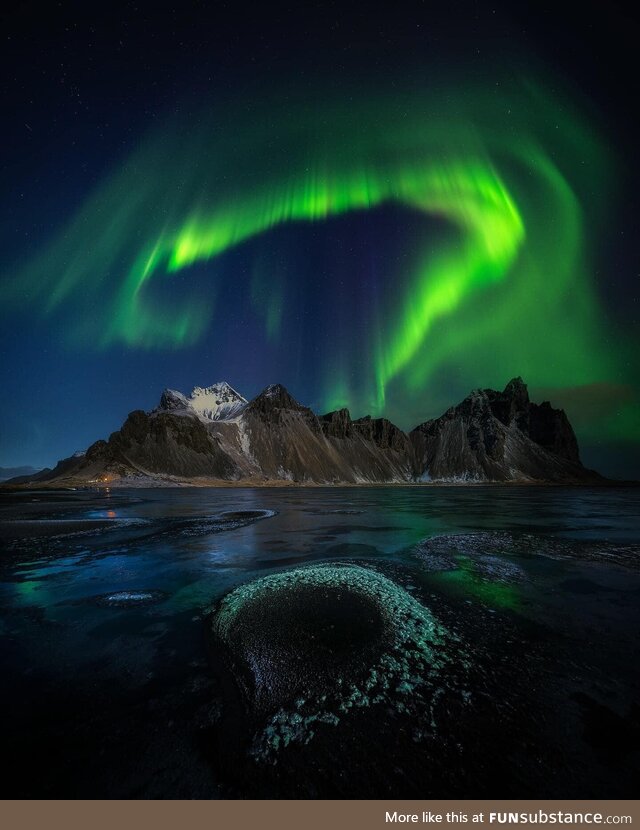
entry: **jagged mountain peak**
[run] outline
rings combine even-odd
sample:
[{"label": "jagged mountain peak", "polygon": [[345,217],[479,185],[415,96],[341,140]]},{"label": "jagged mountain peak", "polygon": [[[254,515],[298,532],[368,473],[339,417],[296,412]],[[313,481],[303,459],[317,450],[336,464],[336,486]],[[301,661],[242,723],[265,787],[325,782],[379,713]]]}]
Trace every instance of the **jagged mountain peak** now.
[{"label": "jagged mountain peak", "polygon": [[227,381],[220,381],[206,387],[195,386],[192,391],[191,398],[213,395],[218,396],[222,398],[226,397],[245,400]]},{"label": "jagged mountain peak", "polygon": [[353,433],[353,423],[348,409],[346,407],[326,413],[319,417],[320,424],[323,431],[328,437],[343,438],[350,437]]},{"label": "jagged mountain peak", "polygon": [[176,390],[166,388],[162,393],[158,409],[165,411],[170,411],[182,409],[188,407],[188,400],[184,394]]},{"label": "jagged mountain peak", "polygon": [[475,389],[459,404],[450,408],[441,417],[421,423],[412,433],[418,456],[418,474],[431,479],[451,478],[460,480],[471,474],[478,480],[579,480],[595,475],[581,467],[576,437],[564,411],[552,408],[547,402],[540,405],[530,402],[527,386],[520,376],[509,381],[503,391],[488,389]]},{"label": "jagged mountain peak", "polygon": [[301,405],[289,392],[282,384],[276,383],[268,386],[253,399],[249,405],[252,409],[264,408],[301,410],[306,408]]},{"label": "jagged mountain peak", "polygon": [[518,376],[511,379],[504,388],[503,394],[520,397],[521,396],[526,396],[528,400],[528,389],[527,385],[520,376]]},{"label": "jagged mountain peak", "polygon": [[368,415],[353,421],[353,426],[358,433],[368,440],[372,441],[377,445],[384,448],[392,448],[401,451],[405,450],[408,446],[408,437],[402,430],[386,418],[374,418]]},{"label": "jagged mountain peak", "polygon": [[285,386],[279,383],[275,383],[267,386],[260,394],[267,398],[275,398],[279,397],[283,395],[289,395],[288,391]]},{"label": "jagged mountain peak", "polygon": [[214,481],[289,481],[327,483],[353,483],[431,481],[549,481],[566,483],[603,481],[580,463],[576,438],[565,413],[546,402],[539,405],[530,401],[524,381],[514,377],[503,390],[477,389],[438,418],[426,421],[408,435],[387,419],[367,416],[353,420],[346,408],[318,416],[297,401],[282,384],[269,385],[249,403],[226,382],[195,388],[190,396],[166,388],[158,408],[150,413],[132,411],[120,430],[90,446],[86,454],[61,461],[54,471],[46,471],[28,479],[34,482],[105,481],[132,476],[175,476],[181,479],[204,477]]},{"label": "jagged mountain peak", "polygon": [[502,393],[495,393],[488,390],[490,398],[496,398],[500,396],[504,399],[507,399],[510,403],[512,411],[526,411],[529,406],[530,402],[527,385],[524,382],[521,377],[516,377],[509,381]]},{"label": "jagged mountain peak", "polygon": [[205,387],[196,386],[189,397],[178,391],[170,389],[164,389],[159,406],[156,412],[170,412],[174,414],[181,414],[194,415],[205,421],[213,421],[228,420],[238,416],[247,404],[247,400],[224,380]]}]

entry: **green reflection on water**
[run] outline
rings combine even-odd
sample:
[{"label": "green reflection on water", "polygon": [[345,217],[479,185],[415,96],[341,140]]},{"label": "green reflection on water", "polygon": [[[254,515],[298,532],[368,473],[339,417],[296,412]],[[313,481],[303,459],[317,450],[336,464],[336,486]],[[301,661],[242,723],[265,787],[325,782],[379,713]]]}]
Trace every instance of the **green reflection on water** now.
[{"label": "green reflection on water", "polygon": [[512,610],[518,610],[520,604],[518,592],[514,586],[496,581],[491,581],[479,571],[475,562],[469,556],[457,555],[455,559],[458,567],[454,570],[439,571],[430,575],[439,586],[449,589],[454,593],[469,596],[478,601],[493,607]]}]

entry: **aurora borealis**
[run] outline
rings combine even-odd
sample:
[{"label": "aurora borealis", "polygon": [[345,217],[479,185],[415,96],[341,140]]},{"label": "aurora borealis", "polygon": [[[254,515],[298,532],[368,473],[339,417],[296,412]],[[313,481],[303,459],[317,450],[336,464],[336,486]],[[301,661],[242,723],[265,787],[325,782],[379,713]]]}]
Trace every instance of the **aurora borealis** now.
[{"label": "aurora borealis", "polygon": [[[550,73],[510,66],[476,76],[438,65],[438,73],[372,73],[365,83],[357,76],[336,84],[320,72],[311,80],[252,81],[240,94],[222,96],[213,91],[139,131],[131,150],[113,156],[92,185],[42,233],[3,264],[0,293],[6,326],[20,319],[72,366],[82,360],[77,389],[92,367],[125,365],[129,402],[125,410],[153,406],[163,386],[182,388],[226,378],[247,396],[278,380],[319,412],[346,405],[356,414],[386,415],[406,429],[438,413],[477,386],[501,387],[515,374],[574,416],[581,441],[637,444],[638,420],[634,330],[605,303],[598,248],[620,173],[612,141]],[[592,417],[570,411],[570,400],[595,398]],[[600,398],[614,395],[609,407]]]}]

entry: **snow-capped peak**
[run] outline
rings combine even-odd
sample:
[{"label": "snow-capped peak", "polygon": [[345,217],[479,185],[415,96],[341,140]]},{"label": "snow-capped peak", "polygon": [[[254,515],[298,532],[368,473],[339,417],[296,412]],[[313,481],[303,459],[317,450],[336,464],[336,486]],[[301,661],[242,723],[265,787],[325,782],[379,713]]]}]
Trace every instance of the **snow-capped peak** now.
[{"label": "snow-capped peak", "polygon": [[199,414],[208,420],[224,420],[235,417],[247,405],[247,400],[243,397],[226,382],[220,382],[208,387],[195,387],[189,400],[192,407]]},{"label": "snow-capped peak", "polygon": [[203,421],[215,421],[226,420],[237,417],[246,405],[248,401],[227,383],[223,381],[207,387],[195,386],[189,398],[179,392],[168,389],[163,393],[158,411],[170,411],[174,413],[195,414]]}]

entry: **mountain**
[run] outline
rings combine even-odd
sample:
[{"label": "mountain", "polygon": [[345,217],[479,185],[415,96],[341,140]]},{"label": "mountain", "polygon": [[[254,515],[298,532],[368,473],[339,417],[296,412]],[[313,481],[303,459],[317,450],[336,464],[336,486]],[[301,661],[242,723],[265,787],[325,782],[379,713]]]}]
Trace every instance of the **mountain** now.
[{"label": "mountain", "polygon": [[358,426],[359,422],[351,420],[348,410],[342,410],[342,417],[347,425],[347,434],[340,436],[333,434],[329,426],[334,413],[318,417],[308,408],[298,403],[283,386],[278,384],[269,387],[249,403],[240,420],[245,453],[251,460],[254,475],[264,476],[268,479],[282,479],[305,482],[328,483],[338,482],[359,483],[386,481],[408,481],[411,477],[409,455],[381,441],[377,441],[363,433]]},{"label": "mountain", "polygon": [[476,390],[437,419],[427,420],[407,434],[385,418],[352,418],[347,408],[319,415],[297,401],[284,386],[274,383],[249,402],[224,381],[205,388],[196,387],[189,397],[175,390],[164,390],[159,406],[149,412],[131,411],[122,427],[106,440],[96,441],[88,450],[61,461],[53,471],[46,470],[32,477],[30,482],[54,486],[114,482],[125,484],[240,482],[254,484],[288,481],[302,484],[448,482],[526,482],[597,483],[605,480],[582,466],[575,434],[564,412],[547,403],[532,403],[522,378],[515,378],[502,390]]},{"label": "mountain", "polygon": [[440,418],[427,421],[415,428],[410,435],[415,454],[415,476],[420,481],[451,479],[478,481],[548,481],[569,483],[601,480],[597,474],[585,469],[580,462],[576,437],[564,411],[552,408],[548,401],[538,405],[530,402],[526,385],[520,377],[509,382],[502,392],[488,389],[473,391],[464,401],[446,411]]},{"label": "mountain", "polygon": [[20,466],[18,467],[0,467],[0,482],[17,477],[27,477],[32,476],[38,472],[33,466]]}]

